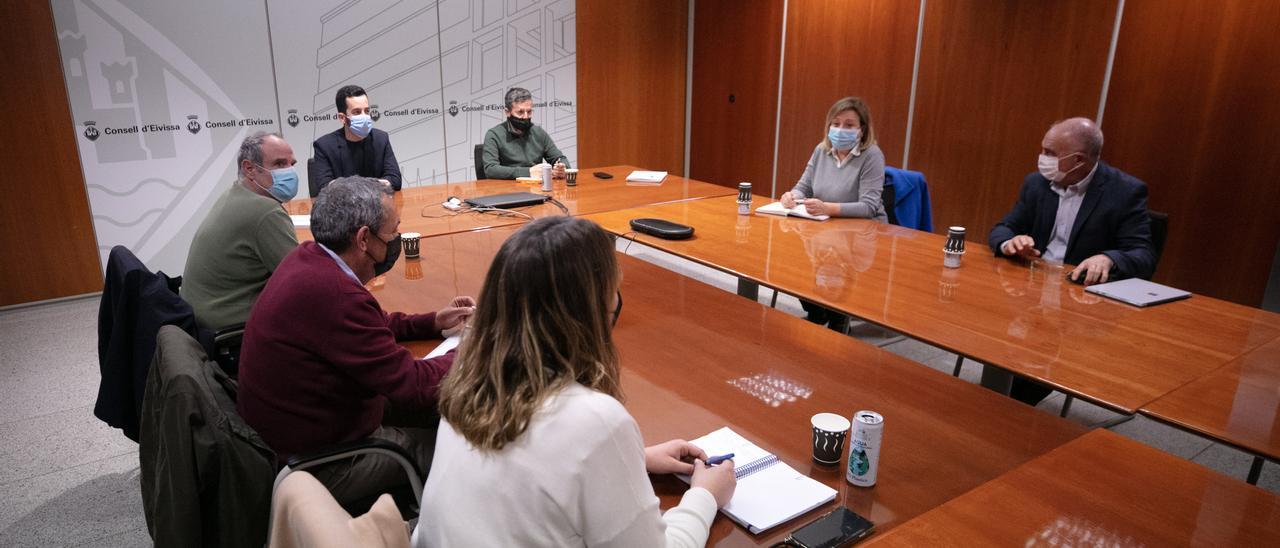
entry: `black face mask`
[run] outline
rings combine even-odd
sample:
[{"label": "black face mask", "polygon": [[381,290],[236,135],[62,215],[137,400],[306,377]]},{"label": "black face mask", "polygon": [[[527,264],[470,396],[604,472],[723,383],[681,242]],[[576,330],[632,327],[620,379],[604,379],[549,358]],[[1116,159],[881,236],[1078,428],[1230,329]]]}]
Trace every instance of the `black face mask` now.
[{"label": "black face mask", "polygon": [[386,253],[383,260],[374,264],[374,268],[375,276],[380,276],[390,271],[401,254],[402,246],[402,236],[398,233],[392,240],[385,242],[387,246]]},{"label": "black face mask", "polygon": [[508,116],[508,123],[515,129],[523,133],[527,133],[531,128],[533,124],[531,118],[520,118],[513,116]]}]

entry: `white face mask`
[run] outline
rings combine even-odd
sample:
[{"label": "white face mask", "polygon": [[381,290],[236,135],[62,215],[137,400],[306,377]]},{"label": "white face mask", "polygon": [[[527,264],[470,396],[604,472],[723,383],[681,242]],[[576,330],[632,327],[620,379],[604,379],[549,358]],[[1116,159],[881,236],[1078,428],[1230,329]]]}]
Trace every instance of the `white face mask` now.
[{"label": "white face mask", "polygon": [[[1040,154],[1038,160],[1038,170],[1041,175],[1052,182],[1061,182],[1067,175],[1083,165],[1079,164],[1066,172],[1059,171],[1058,166],[1061,158],[1044,154]],[[1069,157],[1078,153],[1074,153],[1066,156]]]}]

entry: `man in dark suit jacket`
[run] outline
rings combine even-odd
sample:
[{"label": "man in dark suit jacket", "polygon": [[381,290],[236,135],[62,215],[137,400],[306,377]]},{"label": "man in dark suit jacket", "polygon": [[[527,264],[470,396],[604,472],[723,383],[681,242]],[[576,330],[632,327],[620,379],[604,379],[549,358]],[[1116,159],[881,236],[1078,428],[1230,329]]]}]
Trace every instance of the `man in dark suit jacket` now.
[{"label": "man in dark suit jacket", "polygon": [[366,92],[360,86],[348,85],[337,90],[335,104],[342,127],[315,140],[313,144],[314,169],[316,173],[310,175],[320,181],[320,189],[336,178],[356,175],[380,179],[388,183],[395,190],[400,190],[402,185],[401,173],[387,133],[372,127],[369,102]]},{"label": "man in dark suit jacket", "polygon": [[1103,134],[1089,119],[1075,118],[1055,124],[1044,137],[1040,171],[1026,176],[1015,207],[990,231],[989,244],[997,256],[1042,257],[1049,260],[1078,265],[1071,273],[1071,279],[1089,284],[1130,277],[1151,278],[1156,263],[1147,208],[1147,187],[1142,181],[1099,160]]},{"label": "man in dark suit jacket", "polygon": [[[1026,175],[1018,200],[1011,211],[992,228],[988,243],[997,256],[1041,257],[1047,260],[1078,265],[1068,274],[1073,281],[1090,284],[1131,277],[1150,278],[1156,265],[1147,206],[1147,187],[1142,181],[1099,160],[1104,139],[1101,130],[1088,118],[1073,118],[1053,124],[1043,139],[1038,172]],[[1048,387],[1016,377],[1010,394],[1017,399],[1035,405],[1052,391]]]}]

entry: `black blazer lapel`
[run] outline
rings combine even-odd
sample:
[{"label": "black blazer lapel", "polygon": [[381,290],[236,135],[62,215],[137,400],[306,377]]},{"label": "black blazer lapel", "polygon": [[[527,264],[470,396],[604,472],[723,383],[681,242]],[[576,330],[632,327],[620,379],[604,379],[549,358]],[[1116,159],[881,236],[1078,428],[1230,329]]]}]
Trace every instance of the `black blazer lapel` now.
[{"label": "black blazer lapel", "polygon": [[1040,178],[1037,183],[1040,187],[1037,193],[1039,203],[1037,209],[1039,213],[1036,217],[1030,234],[1036,243],[1036,249],[1043,253],[1052,237],[1053,228],[1056,220],[1056,214],[1059,204],[1059,196],[1049,188],[1050,184],[1047,179]]},{"label": "black blazer lapel", "polygon": [[[347,146],[348,144],[344,134],[339,133],[339,138],[337,141],[337,150],[334,175],[335,178],[343,176],[343,174],[348,172],[345,165],[345,161],[347,157]],[[343,131],[341,128],[339,132]]]}]

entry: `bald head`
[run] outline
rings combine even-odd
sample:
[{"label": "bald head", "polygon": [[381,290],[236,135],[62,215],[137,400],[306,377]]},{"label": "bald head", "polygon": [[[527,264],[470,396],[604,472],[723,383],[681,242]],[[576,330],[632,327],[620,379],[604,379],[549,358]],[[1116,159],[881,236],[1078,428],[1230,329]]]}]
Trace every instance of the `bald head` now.
[{"label": "bald head", "polygon": [[1056,123],[1046,132],[1045,141],[1058,144],[1058,155],[1063,155],[1078,152],[1082,153],[1095,163],[1099,159],[1104,140],[1102,132],[1092,120],[1084,117],[1074,117]]}]

